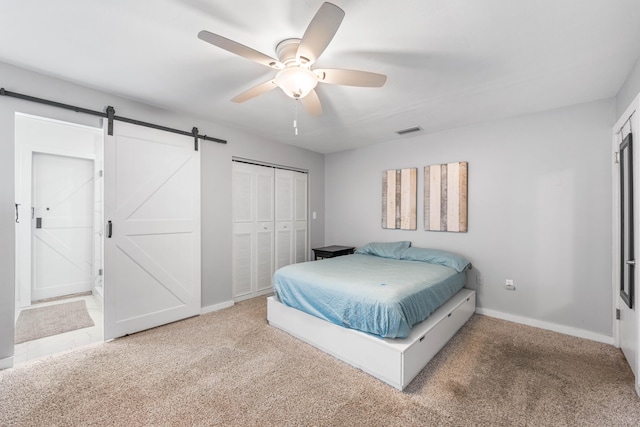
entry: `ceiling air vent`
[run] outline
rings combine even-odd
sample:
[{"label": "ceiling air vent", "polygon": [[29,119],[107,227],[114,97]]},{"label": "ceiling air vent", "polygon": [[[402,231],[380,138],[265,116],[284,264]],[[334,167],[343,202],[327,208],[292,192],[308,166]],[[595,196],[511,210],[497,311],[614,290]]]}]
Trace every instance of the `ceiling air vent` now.
[{"label": "ceiling air vent", "polygon": [[412,133],[421,131],[423,130],[421,127],[417,126],[415,127],[413,127],[401,130],[396,131],[397,134],[400,135],[404,135]]}]

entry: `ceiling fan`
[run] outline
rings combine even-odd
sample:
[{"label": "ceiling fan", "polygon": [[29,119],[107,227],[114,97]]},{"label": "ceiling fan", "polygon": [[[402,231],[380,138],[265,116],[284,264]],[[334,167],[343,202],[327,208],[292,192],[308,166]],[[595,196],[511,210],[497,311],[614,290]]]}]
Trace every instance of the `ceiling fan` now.
[{"label": "ceiling fan", "polygon": [[274,78],[249,89],[231,100],[240,103],[279,87],[290,97],[300,101],[311,116],[322,114],[322,107],[315,88],[318,83],[366,87],[382,87],[386,81],[386,75],[364,71],[343,69],[313,69],[312,65],[324,51],[335,35],[346,13],[342,9],[332,3],[324,2],[309,24],[301,39],[291,38],[282,41],[275,47],[278,60],[244,45],[216,34],[203,30],[197,34],[200,39],[230,52],[278,71]]}]

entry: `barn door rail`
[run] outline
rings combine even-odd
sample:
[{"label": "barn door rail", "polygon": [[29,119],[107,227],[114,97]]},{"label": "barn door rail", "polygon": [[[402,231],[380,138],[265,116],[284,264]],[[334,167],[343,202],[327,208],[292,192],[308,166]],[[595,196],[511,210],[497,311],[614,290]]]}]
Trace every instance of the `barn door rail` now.
[{"label": "barn door rail", "polygon": [[193,127],[191,131],[185,131],[151,123],[137,120],[116,115],[114,107],[108,106],[105,112],[98,111],[63,103],[14,92],[9,91],[4,88],[0,88],[0,96],[6,96],[47,105],[104,118],[108,119],[108,126],[107,130],[109,135],[113,135],[113,122],[117,120],[129,123],[136,125],[187,136],[194,137],[194,148],[197,152],[199,148],[199,140],[211,141],[216,143],[227,144],[226,140],[221,139],[200,134],[197,127]]}]

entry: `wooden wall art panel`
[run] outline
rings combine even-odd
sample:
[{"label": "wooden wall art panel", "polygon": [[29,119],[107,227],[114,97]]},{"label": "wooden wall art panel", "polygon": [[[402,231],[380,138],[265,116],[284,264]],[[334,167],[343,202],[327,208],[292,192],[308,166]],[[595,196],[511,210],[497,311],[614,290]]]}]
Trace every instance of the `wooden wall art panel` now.
[{"label": "wooden wall art panel", "polygon": [[467,178],[468,162],[458,162],[438,165],[425,166],[424,171],[424,229],[430,231],[467,232],[468,220],[467,213]]},{"label": "wooden wall art panel", "polygon": [[383,175],[382,194],[382,229],[390,229],[417,230],[417,168],[386,170]]}]

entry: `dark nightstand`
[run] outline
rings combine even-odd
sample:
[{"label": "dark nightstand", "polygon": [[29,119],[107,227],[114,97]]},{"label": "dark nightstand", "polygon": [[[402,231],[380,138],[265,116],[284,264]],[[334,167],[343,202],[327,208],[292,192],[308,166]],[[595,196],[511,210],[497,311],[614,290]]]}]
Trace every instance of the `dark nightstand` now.
[{"label": "dark nightstand", "polygon": [[317,248],[313,248],[314,256],[314,260],[316,260],[320,257],[321,258],[331,258],[344,255],[352,254],[356,248],[354,247],[340,246],[335,245],[331,246]]}]

